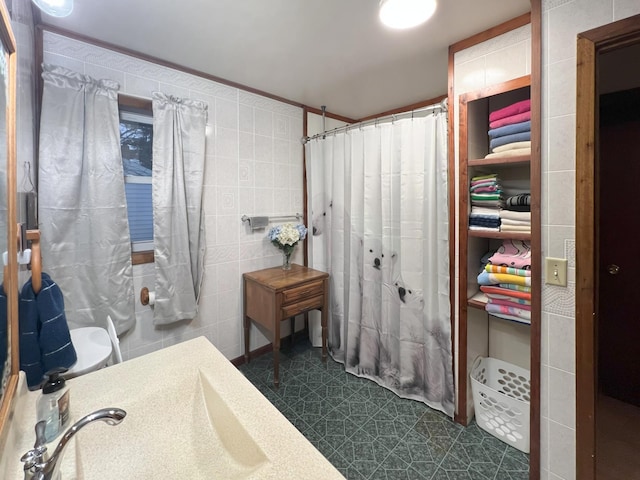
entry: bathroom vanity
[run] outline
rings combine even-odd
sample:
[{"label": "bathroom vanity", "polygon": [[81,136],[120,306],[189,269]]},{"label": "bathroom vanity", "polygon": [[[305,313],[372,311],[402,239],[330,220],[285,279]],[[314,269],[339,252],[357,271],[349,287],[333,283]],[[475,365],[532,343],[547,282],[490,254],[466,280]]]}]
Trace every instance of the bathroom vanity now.
[{"label": "bathroom vanity", "polygon": [[[340,479],[344,478],[322,455],[206,338],[200,337],[111,367],[69,380],[72,423],[88,413],[107,407],[119,407],[128,413],[119,425],[110,426],[98,421],[77,432],[61,463],[62,478],[95,480],[108,478],[129,479],[147,478],[234,479]],[[39,392],[28,392],[22,373],[16,408],[10,425],[12,438],[3,454],[9,457],[7,472],[0,471],[0,477],[10,480],[23,478],[23,468],[19,458],[34,444],[35,405]],[[59,437],[48,445],[51,453],[59,441]]]}]

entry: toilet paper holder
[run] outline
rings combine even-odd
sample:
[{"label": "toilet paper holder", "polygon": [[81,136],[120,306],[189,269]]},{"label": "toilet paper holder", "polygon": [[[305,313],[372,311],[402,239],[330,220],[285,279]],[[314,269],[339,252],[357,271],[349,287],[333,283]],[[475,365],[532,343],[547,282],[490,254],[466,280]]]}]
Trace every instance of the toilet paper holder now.
[{"label": "toilet paper holder", "polygon": [[155,303],[155,292],[150,292],[148,288],[147,287],[143,287],[140,292],[140,301],[142,305],[154,305]]}]

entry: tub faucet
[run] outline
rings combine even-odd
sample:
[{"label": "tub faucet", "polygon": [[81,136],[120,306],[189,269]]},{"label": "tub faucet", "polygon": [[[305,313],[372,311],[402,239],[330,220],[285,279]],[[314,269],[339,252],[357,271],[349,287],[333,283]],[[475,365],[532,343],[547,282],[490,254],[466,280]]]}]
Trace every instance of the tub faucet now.
[{"label": "tub faucet", "polygon": [[59,475],[59,468],[66,446],[72,437],[81,429],[86,425],[95,421],[99,420],[103,421],[109,425],[117,425],[123,420],[127,413],[124,410],[117,408],[107,408],[98,410],[83,417],[66,431],[51,456],[47,456],[47,450],[45,438],[45,421],[38,422],[35,427],[36,437],[36,441],[33,449],[24,454],[20,459],[24,464],[24,480],[57,480]]}]

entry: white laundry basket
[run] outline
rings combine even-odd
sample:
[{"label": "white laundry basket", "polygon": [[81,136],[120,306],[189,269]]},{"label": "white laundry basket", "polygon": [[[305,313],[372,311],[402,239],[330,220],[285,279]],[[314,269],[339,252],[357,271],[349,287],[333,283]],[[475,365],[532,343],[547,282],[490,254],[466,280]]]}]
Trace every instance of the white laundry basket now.
[{"label": "white laundry basket", "polygon": [[508,444],[525,453],[529,453],[530,447],[530,371],[497,359],[488,357],[479,357],[474,363],[470,373],[476,420],[478,426]]}]

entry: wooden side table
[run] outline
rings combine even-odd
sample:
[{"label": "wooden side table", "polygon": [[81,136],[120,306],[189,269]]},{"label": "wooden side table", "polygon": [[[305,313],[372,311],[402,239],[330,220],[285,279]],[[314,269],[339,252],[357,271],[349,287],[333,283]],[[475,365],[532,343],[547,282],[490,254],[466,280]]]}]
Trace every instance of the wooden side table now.
[{"label": "wooden side table", "polygon": [[282,270],[281,266],[243,274],[244,295],[243,302],[244,307],[245,361],[249,363],[250,323],[251,319],[260,324],[270,332],[272,337],[274,360],[274,385],[279,387],[279,371],[280,327],[281,321],[311,310],[317,309],[321,311],[322,341],[322,362],[326,361],[327,355],[327,324],[329,289],[329,274],[293,263],[290,270]]}]

